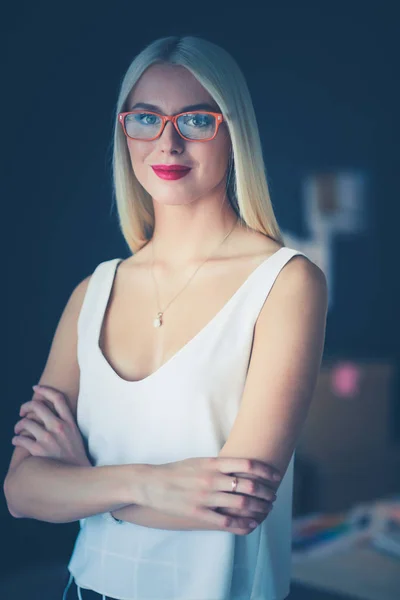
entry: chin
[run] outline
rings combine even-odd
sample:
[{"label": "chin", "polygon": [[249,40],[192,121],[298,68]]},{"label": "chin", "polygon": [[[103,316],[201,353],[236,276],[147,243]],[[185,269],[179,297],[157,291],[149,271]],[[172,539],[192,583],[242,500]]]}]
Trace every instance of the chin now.
[{"label": "chin", "polygon": [[166,205],[181,205],[188,204],[194,201],[194,197],[186,195],[185,196],[181,196],[175,193],[175,194],[162,195],[158,194],[153,194],[152,196],[153,200],[159,204]]}]

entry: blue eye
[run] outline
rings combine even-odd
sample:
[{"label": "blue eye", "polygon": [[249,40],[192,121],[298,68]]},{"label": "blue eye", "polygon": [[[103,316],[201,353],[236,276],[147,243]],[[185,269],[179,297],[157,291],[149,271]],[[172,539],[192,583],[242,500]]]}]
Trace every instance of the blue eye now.
[{"label": "blue eye", "polygon": [[138,113],[133,115],[134,118],[136,122],[137,122],[141,125],[149,126],[153,126],[159,123],[160,121],[159,117],[158,116],[151,113],[147,113],[143,112],[145,113]]},{"label": "blue eye", "polygon": [[211,115],[203,114],[188,114],[183,117],[183,121],[184,125],[191,126],[197,128],[208,127],[213,124],[214,119]]}]

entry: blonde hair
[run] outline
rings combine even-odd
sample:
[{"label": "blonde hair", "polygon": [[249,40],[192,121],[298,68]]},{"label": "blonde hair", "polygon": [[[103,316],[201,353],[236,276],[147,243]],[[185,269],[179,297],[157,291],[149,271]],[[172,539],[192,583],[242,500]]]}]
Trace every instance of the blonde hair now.
[{"label": "blonde hair", "polygon": [[228,199],[241,224],[266,235],[283,245],[283,239],[275,217],[269,193],[259,132],[252,101],[246,81],[238,65],[228,52],[211,42],[195,36],[170,36],[156,40],[142,50],[131,63],[122,81],[116,107],[113,152],[112,160],[113,186],[120,228],[130,250],[134,253],[150,240],[154,227],[154,211],[151,197],[136,178],[131,165],[126,139],[118,119],[118,113],[129,110],[126,104],[128,97],[134,86],[146,69],[154,64],[166,63],[183,66],[191,72],[217,103],[227,123],[232,145],[231,177],[227,186]]}]

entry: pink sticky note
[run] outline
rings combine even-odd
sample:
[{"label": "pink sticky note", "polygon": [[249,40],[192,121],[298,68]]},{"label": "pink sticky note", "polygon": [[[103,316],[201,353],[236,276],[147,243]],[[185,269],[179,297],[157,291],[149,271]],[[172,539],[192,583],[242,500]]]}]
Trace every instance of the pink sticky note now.
[{"label": "pink sticky note", "polygon": [[349,398],[355,397],[359,393],[360,369],[356,364],[349,362],[340,363],[333,369],[331,383],[333,392],[338,396]]}]

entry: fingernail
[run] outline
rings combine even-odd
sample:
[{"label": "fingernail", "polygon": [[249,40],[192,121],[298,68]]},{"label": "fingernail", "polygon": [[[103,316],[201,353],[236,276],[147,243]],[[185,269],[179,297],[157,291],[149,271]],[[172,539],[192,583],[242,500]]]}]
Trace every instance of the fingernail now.
[{"label": "fingernail", "polygon": [[42,386],[38,385],[34,385],[33,384],[32,389],[37,390]]},{"label": "fingernail", "polygon": [[276,473],[273,476],[273,480],[278,481],[279,481],[283,478],[280,477],[282,476]]},{"label": "fingernail", "polygon": [[257,522],[256,521],[252,521],[249,523],[249,527],[251,528],[255,528],[257,526]]}]

